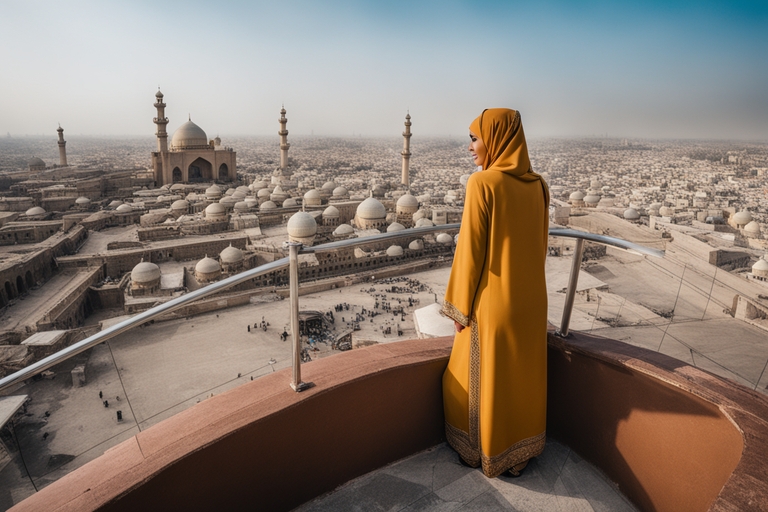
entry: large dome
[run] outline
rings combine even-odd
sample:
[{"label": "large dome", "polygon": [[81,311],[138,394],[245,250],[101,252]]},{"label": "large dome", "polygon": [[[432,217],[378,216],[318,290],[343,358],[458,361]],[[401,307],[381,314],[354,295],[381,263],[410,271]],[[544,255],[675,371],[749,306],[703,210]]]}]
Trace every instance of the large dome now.
[{"label": "large dome", "polygon": [[386,219],[386,210],[382,203],[373,197],[369,197],[358,205],[356,212],[360,218],[370,220]]},{"label": "large dome", "polygon": [[219,203],[212,203],[206,207],[205,212],[206,216],[220,216],[225,214],[226,212],[225,208]]},{"label": "large dome", "polygon": [[131,281],[138,283],[150,283],[160,278],[161,273],[159,267],[155,263],[141,261],[140,263],[135,266],[131,272]]},{"label": "large dome", "polygon": [[171,143],[171,149],[179,149],[196,148],[209,145],[206,133],[197,125],[190,120],[178,127],[173,136]]},{"label": "large dome", "polygon": [[752,221],[752,216],[750,212],[745,210],[734,214],[733,218],[734,222],[738,225],[746,225]]},{"label": "large dome", "polygon": [[317,224],[313,216],[308,213],[303,211],[299,211],[290,218],[287,224],[287,230],[290,237],[297,238],[304,238],[314,236],[317,232]]},{"label": "large dome", "polygon": [[207,256],[202,259],[196,264],[195,269],[197,273],[207,274],[217,272],[221,270],[219,263],[214,259]]},{"label": "large dome", "polygon": [[396,203],[398,207],[402,207],[409,208],[418,209],[418,199],[409,193],[406,193],[399,198]]},{"label": "large dome", "polygon": [[323,218],[338,218],[340,217],[340,213],[338,209],[334,206],[330,205],[332,206],[329,206],[324,210],[322,214]]}]

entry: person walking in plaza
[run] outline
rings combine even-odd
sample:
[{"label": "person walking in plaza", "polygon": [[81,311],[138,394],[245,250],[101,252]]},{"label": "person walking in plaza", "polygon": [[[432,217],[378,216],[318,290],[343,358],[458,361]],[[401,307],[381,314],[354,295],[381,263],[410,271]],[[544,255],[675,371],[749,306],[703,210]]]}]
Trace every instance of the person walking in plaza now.
[{"label": "person walking in plaza", "polygon": [[470,152],[475,162],[482,170],[471,175],[467,183],[463,217],[442,312],[455,321],[456,334],[449,362],[443,377],[443,390],[447,440],[467,465],[481,468],[486,477],[495,477],[505,473],[517,477],[530,459],[542,453],[545,444],[546,406],[547,295],[545,277],[545,258],[547,253],[549,192],[545,181],[531,169],[520,113],[507,109],[487,109],[470,126]]}]

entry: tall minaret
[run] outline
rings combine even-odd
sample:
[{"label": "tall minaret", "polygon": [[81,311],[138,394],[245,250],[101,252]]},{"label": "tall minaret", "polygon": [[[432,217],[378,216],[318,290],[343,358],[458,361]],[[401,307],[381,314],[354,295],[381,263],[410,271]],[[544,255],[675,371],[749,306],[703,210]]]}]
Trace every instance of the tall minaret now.
[{"label": "tall minaret", "polygon": [[157,101],[154,104],[157,110],[157,116],[153,120],[157,127],[157,132],[156,132],[158,147],[158,152],[166,152],[168,151],[166,126],[169,121],[167,117],[165,117],[164,112],[166,105],[163,101],[163,95],[159,88],[155,96]]},{"label": "tall minaret", "polygon": [[63,128],[62,129],[59,123],[59,126],[57,130],[58,134],[58,142],[60,161],[60,167],[67,167],[66,146],[66,142],[63,137]]},{"label": "tall minaret", "polygon": [[407,112],[405,124],[405,131],[403,132],[404,142],[403,151],[401,152],[402,158],[402,176],[401,183],[408,189],[410,185],[409,174],[409,160],[411,155],[410,148],[410,140],[411,136],[410,127],[412,124],[410,120],[411,116]]},{"label": "tall minaret", "polygon": [[283,105],[280,112],[282,117],[279,120],[281,127],[280,131],[278,133],[281,139],[280,150],[281,150],[280,167],[281,171],[286,169],[288,166],[288,150],[290,146],[287,140],[288,130],[286,129],[287,119],[285,116],[286,112]]}]

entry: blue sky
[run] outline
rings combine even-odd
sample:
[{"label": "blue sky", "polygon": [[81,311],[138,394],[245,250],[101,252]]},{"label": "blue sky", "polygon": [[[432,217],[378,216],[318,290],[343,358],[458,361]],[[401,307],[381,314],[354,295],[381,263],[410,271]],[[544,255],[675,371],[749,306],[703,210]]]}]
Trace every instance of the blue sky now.
[{"label": "blue sky", "polygon": [[575,2],[361,1],[198,2],[194,1],[31,1],[2,3],[0,23],[0,134],[54,134],[59,121],[68,135],[153,135],[154,97],[158,84],[165,95],[171,132],[190,116],[210,135],[275,135],[281,103],[286,105],[291,135],[399,135],[406,110],[411,112],[415,136],[464,136],[469,123],[483,108],[504,106],[521,110],[528,136],[596,136],[768,140],[768,1],[738,2],[579,1]]}]

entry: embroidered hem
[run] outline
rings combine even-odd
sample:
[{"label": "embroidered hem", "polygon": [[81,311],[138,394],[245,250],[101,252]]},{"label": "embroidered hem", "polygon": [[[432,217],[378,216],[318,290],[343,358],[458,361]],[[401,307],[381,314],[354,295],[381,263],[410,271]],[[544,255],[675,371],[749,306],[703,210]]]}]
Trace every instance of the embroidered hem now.
[{"label": "embroidered hem", "polygon": [[470,325],[470,318],[464,315],[461,311],[448,301],[444,301],[441,313],[442,314],[449,317],[458,322],[465,327]]},{"label": "embroidered hem", "polygon": [[481,454],[483,473],[490,478],[496,477],[500,475],[510,468],[541,454],[544,449],[546,438],[546,432],[542,432],[541,434],[519,441],[497,456],[489,457],[482,453]]}]

